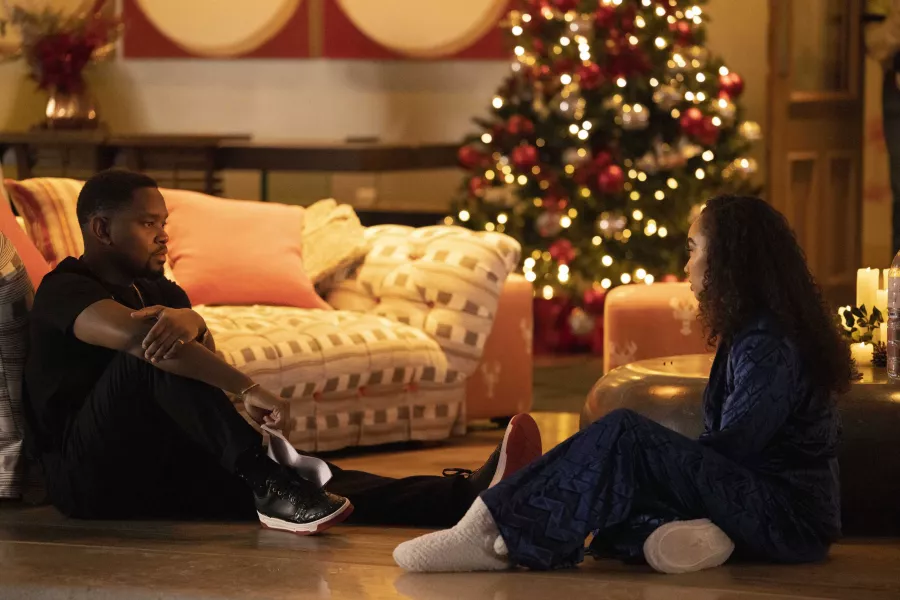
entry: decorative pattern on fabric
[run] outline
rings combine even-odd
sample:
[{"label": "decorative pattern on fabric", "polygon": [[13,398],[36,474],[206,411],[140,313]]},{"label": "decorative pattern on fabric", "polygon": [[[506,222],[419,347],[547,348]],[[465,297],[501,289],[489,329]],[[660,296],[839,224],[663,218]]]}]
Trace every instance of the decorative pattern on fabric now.
[{"label": "decorative pattern on fabric", "polygon": [[24,266],[15,249],[6,237],[0,234],[0,498],[16,498],[22,495],[26,462],[22,453],[23,422],[22,407],[22,379],[27,343],[27,315],[31,307],[34,294],[32,285]]},{"label": "decorative pattern on fabric", "polygon": [[60,178],[36,178],[23,181],[5,180],[6,188],[17,211],[25,220],[27,233],[52,268],[68,256],[80,256],[83,252],[83,241],[77,219],[76,211],[77,199],[83,185],[82,181]]},{"label": "decorative pattern on fabric", "polygon": [[372,445],[398,441],[442,439],[465,431],[464,374],[451,368],[440,346],[421,330],[372,314],[262,306],[244,307],[203,307],[196,308],[202,314],[215,338],[219,353],[226,361],[281,397],[290,399],[293,423],[290,442],[307,451],[323,451],[358,445]]},{"label": "decorative pattern on fabric", "polygon": [[369,244],[365,236],[365,230],[352,207],[348,205],[338,205],[334,199],[326,199],[315,203],[307,208],[302,241],[302,253],[305,271],[314,284],[328,287],[328,281],[336,276],[362,261],[369,249]]},{"label": "decorative pattern on fabric", "polygon": [[446,355],[449,368],[469,376],[479,364],[487,337],[492,328],[500,294],[507,276],[518,266],[521,248],[515,240],[503,234],[486,232],[474,232],[458,227],[439,226],[420,228],[387,225],[368,228],[364,234],[371,248],[361,265],[333,287],[327,299],[335,309],[374,314],[424,331],[438,343]]}]

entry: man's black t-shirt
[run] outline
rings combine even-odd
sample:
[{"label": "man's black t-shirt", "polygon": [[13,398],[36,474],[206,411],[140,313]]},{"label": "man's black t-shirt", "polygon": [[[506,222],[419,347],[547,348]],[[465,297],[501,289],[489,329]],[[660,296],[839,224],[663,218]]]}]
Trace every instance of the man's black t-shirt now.
[{"label": "man's black t-shirt", "polygon": [[70,257],[61,262],[56,268],[44,277],[36,293],[30,317],[30,344],[24,372],[24,395],[32,450],[42,454],[54,454],[60,451],[68,425],[114,357],[117,351],[80,342],[72,332],[75,320],[89,306],[101,300],[112,299],[135,310],[146,306],[161,305],[173,308],[190,308],[190,302],[186,293],[174,283],[164,278],[153,280],[142,279],[135,281],[140,297],[131,286],[119,287],[100,280],[81,260]]}]

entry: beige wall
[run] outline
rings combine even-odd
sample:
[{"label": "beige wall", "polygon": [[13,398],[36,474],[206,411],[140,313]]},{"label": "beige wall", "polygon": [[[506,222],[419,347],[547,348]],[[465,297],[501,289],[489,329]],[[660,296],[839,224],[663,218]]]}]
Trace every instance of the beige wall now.
[{"label": "beige wall", "polygon": [[[392,62],[313,60],[168,60],[120,61],[98,67],[90,78],[104,118],[113,130],[135,132],[196,133],[248,133],[260,139],[341,140],[347,137],[374,136],[383,140],[415,142],[455,141],[471,129],[470,118],[483,114],[498,83],[509,67],[507,62]],[[708,42],[712,50],[723,55],[729,65],[745,77],[747,117],[765,124],[766,43],[768,0],[712,0],[706,7],[711,19]],[[404,206],[446,202],[460,180],[455,172],[399,177],[391,176],[335,178],[283,176],[273,178],[270,189],[280,198],[310,199],[330,191],[348,201],[353,201],[358,187],[375,187],[381,194],[376,206],[388,193]],[[7,129],[25,129],[40,118],[44,98],[26,78],[21,64],[2,64],[0,74],[0,123]],[[228,193],[252,199],[258,191],[256,176],[240,173],[227,176]]]}]

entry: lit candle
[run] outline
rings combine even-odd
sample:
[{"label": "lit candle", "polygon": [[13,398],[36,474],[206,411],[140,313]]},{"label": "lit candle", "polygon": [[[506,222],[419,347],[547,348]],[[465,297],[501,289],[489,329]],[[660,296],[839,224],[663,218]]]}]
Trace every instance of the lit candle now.
[{"label": "lit candle", "polygon": [[876,292],[879,288],[879,280],[881,275],[881,271],[877,269],[866,268],[858,270],[857,283],[857,290],[856,305],[859,307],[865,306],[870,313],[876,301]]},{"label": "lit candle", "polygon": [[882,323],[879,328],[880,336],[880,342],[886,344],[888,340],[887,335],[887,323]]},{"label": "lit candle", "polygon": [[851,344],[851,357],[855,360],[858,367],[866,367],[871,366],[873,357],[873,345],[868,343],[858,343],[854,344]]},{"label": "lit candle", "polygon": [[[881,313],[883,319],[887,318],[887,289],[876,290],[876,297],[875,306]],[[869,314],[873,313],[870,309]]]}]

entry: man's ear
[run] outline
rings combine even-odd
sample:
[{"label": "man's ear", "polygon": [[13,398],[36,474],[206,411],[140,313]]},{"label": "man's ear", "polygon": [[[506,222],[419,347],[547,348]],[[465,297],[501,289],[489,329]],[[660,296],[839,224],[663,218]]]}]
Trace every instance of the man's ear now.
[{"label": "man's ear", "polygon": [[93,236],[102,244],[107,245],[111,245],[112,243],[110,232],[110,221],[108,217],[100,215],[92,216],[88,224],[88,229]]}]

